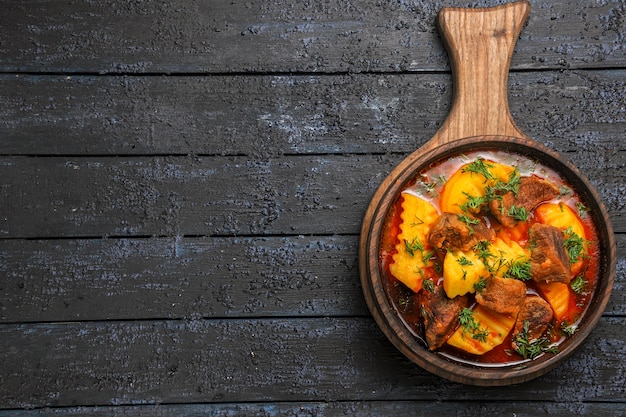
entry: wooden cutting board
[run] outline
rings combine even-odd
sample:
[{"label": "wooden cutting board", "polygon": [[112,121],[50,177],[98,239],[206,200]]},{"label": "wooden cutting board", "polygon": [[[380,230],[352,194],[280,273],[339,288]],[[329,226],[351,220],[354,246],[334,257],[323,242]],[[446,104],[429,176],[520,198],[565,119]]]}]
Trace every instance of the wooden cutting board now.
[{"label": "wooden cutting board", "polygon": [[454,91],[452,108],[442,126],[433,137],[405,161],[407,164],[420,155],[438,146],[465,137],[497,135],[529,139],[516,125],[510,113],[508,103],[508,76],[511,59],[516,42],[530,11],[529,1],[519,1],[514,3],[486,9],[445,8],[440,11],[438,20],[439,30],[447,48],[453,76]]},{"label": "wooden cutting board", "polygon": [[[530,4],[525,0],[496,7],[475,9],[443,8],[439,15],[439,29],[447,47],[453,75],[454,89],[452,108],[443,124],[433,137],[399,164],[382,183],[374,195],[364,217],[359,248],[359,264],[362,286],[366,302],[374,318],[390,341],[410,359],[429,371],[458,382],[479,385],[506,385],[526,381],[549,371],[570,354],[586,337],[598,321],[610,296],[615,274],[615,241],[608,214],[596,190],[580,171],[557,153],[528,137],[516,126],[509,111],[507,95],[508,72],[515,43],[530,12]],[[404,185],[413,178],[420,168],[439,161],[448,156],[492,147],[513,152],[519,151],[553,168],[567,179],[568,183],[582,195],[588,204],[598,230],[602,271],[596,292],[584,319],[586,323],[559,354],[534,361],[522,369],[475,368],[460,366],[426,351],[395,313],[394,308],[386,297],[378,250],[387,214]]]}]

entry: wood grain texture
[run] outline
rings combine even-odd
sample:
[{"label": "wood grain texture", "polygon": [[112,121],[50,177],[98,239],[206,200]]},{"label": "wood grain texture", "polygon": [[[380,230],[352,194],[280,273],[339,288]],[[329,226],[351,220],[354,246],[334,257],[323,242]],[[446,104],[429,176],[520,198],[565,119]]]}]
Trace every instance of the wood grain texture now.
[{"label": "wood grain texture", "polygon": [[402,415],[625,415],[623,362],[626,295],[625,145],[626,63],[623,1],[530,1],[532,11],[514,50],[508,84],[510,112],[523,133],[564,154],[586,173],[607,202],[617,232],[618,260],[614,291],[604,316],[589,340],[561,367],[531,383],[505,388],[483,389],[450,383],[416,368],[387,341],[367,313],[356,269],[359,223],[375,189],[395,165],[434,135],[450,111],[453,89],[448,58],[434,23],[441,7],[495,6],[506,0],[459,1],[455,0],[383,2],[330,0],[325,2],[171,0],[166,2],[6,0],[0,19],[0,417],[71,416]]},{"label": "wood grain texture", "polygon": [[[92,237],[120,236],[241,235],[358,234],[366,207],[383,178],[404,158],[403,154],[385,155],[331,155],[284,157],[265,159],[177,156],[140,158],[30,157],[0,157],[0,164],[5,171],[0,190],[0,236],[9,238]],[[570,157],[582,172],[586,172],[605,200],[616,231],[622,233],[626,231],[625,161],[621,153],[596,153],[598,149],[590,148],[590,155],[579,151]]]},{"label": "wood grain texture", "polygon": [[417,413],[424,417],[439,417],[443,415],[459,417],[482,417],[486,415],[513,415],[519,417],[528,417],[540,414],[553,415],[608,416],[606,417],[620,416],[626,413],[626,406],[622,403],[584,402],[542,402],[530,403],[523,401],[473,401],[469,403],[461,401],[403,401],[349,401],[335,402],[329,401],[292,403],[272,402],[261,403],[209,404],[170,404],[148,405],[47,408],[32,410],[0,411],[0,417],[71,417],[89,415],[95,417],[163,417],[167,416],[188,417],[204,416],[219,417],[245,416],[256,415],[271,417],[311,416],[326,417],[336,417],[350,415],[376,415],[387,416],[402,412]]},{"label": "wood grain texture", "polygon": [[438,15],[439,30],[446,45],[452,70],[454,90],[452,106],[442,126],[433,137],[421,148],[426,150],[462,138],[484,135],[497,135],[524,138],[529,137],[517,127],[509,111],[508,96],[508,77],[510,64],[515,44],[530,12],[530,4],[526,0],[487,9],[443,8]]},{"label": "wood grain texture", "polygon": [[95,158],[4,158],[0,163],[7,171],[4,181],[1,212],[3,237],[35,237],[145,235],[167,236],[190,235],[310,234],[357,233],[364,207],[384,173],[398,160],[398,156],[336,156],[330,155],[258,160],[241,157],[207,157]]},{"label": "wood grain texture", "polygon": [[[27,1],[5,1],[0,23],[3,30],[0,36],[0,70],[7,72],[116,73],[331,72],[354,72],[439,71],[447,68],[447,59],[435,29],[436,14],[441,8],[452,6],[466,7],[470,2],[453,0],[372,3],[368,0],[316,2],[288,2],[268,0],[253,2],[179,0],[157,3],[140,3],[110,0],[97,2]],[[514,69],[578,68],[617,67],[626,64],[624,30],[624,3],[620,0],[598,2],[561,0],[547,2],[531,1],[533,12],[513,61]],[[483,0],[471,4],[485,6],[501,5],[505,0]]]},{"label": "wood grain texture", "polygon": [[521,385],[489,389],[453,384],[429,374],[408,362],[387,342],[370,318],[315,318],[295,321],[286,319],[153,321],[72,323],[28,325],[0,325],[0,353],[4,368],[0,393],[5,408],[77,406],[87,404],[120,405],[164,403],[237,402],[244,391],[249,402],[349,400],[357,396],[362,400],[491,401],[495,396],[501,401],[533,400],[572,403],[609,401],[623,398],[626,393],[625,364],[622,358],[626,337],[621,330],[626,323],[624,318],[604,318],[581,348],[558,368],[540,378]]},{"label": "wood grain texture", "polygon": [[[117,320],[282,317],[369,316],[362,294],[357,267],[358,236],[307,237],[302,236],[277,238],[177,238],[59,240],[0,240],[0,272],[5,277],[0,283],[0,323]],[[626,234],[617,238],[617,273],[612,295],[605,312],[605,316],[626,316]]]},{"label": "wood grain texture", "polygon": [[6,277],[0,284],[0,322],[17,322],[98,320],[174,319],[213,317],[288,317],[368,315],[361,293],[356,265],[357,236],[315,237],[299,237],[277,238],[179,238],[60,240],[33,241],[29,240],[0,240],[0,272]]},{"label": "wood grain texture", "polygon": [[[245,155],[256,157],[297,154],[413,152],[437,132],[450,110],[453,89],[450,74],[355,74],[351,75],[220,76],[216,77],[179,76],[175,77],[0,75],[0,154],[65,155],[119,155],[188,154]],[[556,71],[512,73],[509,77],[509,102],[512,116],[521,130],[536,140],[562,152],[613,152],[626,150],[623,134],[626,130],[624,111],[626,107],[626,71],[616,69],[592,71]]]}]

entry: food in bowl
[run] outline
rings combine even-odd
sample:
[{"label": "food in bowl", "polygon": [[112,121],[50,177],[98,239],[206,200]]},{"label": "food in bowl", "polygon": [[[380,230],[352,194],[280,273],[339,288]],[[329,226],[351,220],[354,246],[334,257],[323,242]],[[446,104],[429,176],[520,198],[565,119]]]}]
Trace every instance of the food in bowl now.
[{"label": "food in bowl", "polygon": [[428,349],[455,361],[484,365],[507,365],[532,360],[542,355],[557,353],[560,345],[575,333],[593,295],[599,276],[597,231],[584,200],[567,181],[549,167],[518,154],[487,150],[455,156],[422,169],[401,192],[387,214],[380,244],[379,256],[385,291],[398,316],[415,337]]}]

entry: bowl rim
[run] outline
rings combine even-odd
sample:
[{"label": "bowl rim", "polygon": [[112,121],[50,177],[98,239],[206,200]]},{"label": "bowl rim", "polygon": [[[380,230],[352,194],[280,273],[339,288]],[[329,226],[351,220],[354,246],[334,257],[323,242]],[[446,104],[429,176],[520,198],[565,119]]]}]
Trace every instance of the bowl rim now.
[{"label": "bowl rim", "polygon": [[[364,219],[359,246],[359,265],[362,288],[368,307],[379,327],[394,346],[413,362],[429,372],[453,381],[470,385],[489,386],[501,386],[524,382],[540,376],[550,371],[573,353],[594,329],[606,308],[614,283],[616,264],[616,245],[612,226],[606,208],[594,186],[580,170],[568,160],[546,146],[532,140],[508,136],[490,135],[480,135],[461,139],[441,145],[423,153],[416,151],[390,173],[380,186],[371,202]],[[600,274],[594,293],[582,318],[577,332],[562,343],[558,354],[544,354],[535,359],[511,365],[493,366],[483,366],[464,364],[447,359],[442,355],[429,351],[414,336],[398,315],[384,288],[383,278],[379,260],[380,239],[389,208],[407,184],[419,172],[429,165],[457,155],[481,150],[499,150],[521,155],[534,159],[551,168],[569,183],[590,207],[600,246]]]}]

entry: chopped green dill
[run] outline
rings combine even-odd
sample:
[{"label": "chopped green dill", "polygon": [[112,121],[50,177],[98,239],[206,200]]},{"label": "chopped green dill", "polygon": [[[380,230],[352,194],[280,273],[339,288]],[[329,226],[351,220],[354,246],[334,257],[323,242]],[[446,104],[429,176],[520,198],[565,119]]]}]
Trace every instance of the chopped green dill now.
[{"label": "chopped green dill", "polygon": [[491,242],[486,240],[481,240],[474,246],[474,250],[478,252],[486,250],[488,250],[490,245],[491,245]]},{"label": "chopped green dill", "polygon": [[427,262],[435,258],[435,252],[433,249],[432,251],[424,252],[422,254],[422,258],[424,262],[425,263],[429,263]]},{"label": "chopped green dill", "polygon": [[566,336],[571,336],[577,332],[579,327],[575,324],[570,325],[566,322],[568,321],[563,321],[560,326],[560,329],[562,333]]},{"label": "chopped green dill", "polygon": [[461,257],[457,259],[457,261],[460,265],[465,266],[469,266],[473,265],[472,261],[471,261],[464,256],[461,256]]},{"label": "chopped green dill", "polygon": [[573,192],[571,188],[565,186],[561,186],[559,189],[559,195],[558,197],[560,198],[573,194]]},{"label": "chopped green dill", "polygon": [[577,294],[582,294],[588,282],[581,276],[580,275],[570,282],[570,286],[573,291]]},{"label": "chopped green dill", "polygon": [[467,201],[463,204],[459,206],[463,212],[472,211],[478,211],[482,205],[489,202],[489,198],[485,196],[473,196],[466,192],[462,193],[467,197]]},{"label": "chopped green dill", "polygon": [[433,182],[428,182],[424,181],[423,183],[425,188],[426,188],[427,192],[432,193],[436,188],[437,184]]},{"label": "chopped green dill", "polygon": [[425,273],[424,269],[418,266],[417,266],[413,269],[413,273],[418,275],[422,277],[423,278],[425,277]]},{"label": "chopped green dill", "polygon": [[516,220],[522,221],[526,221],[528,220],[528,216],[529,214],[526,208],[518,206],[512,205],[507,214]]},{"label": "chopped green dill", "polygon": [[580,202],[576,203],[576,208],[578,213],[581,218],[586,218],[587,214],[590,210],[590,209]]},{"label": "chopped green dill", "polygon": [[418,238],[415,238],[410,242],[405,239],[404,241],[405,243],[405,248],[409,255],[413,257],[416,251],[418,251],[423,252],[424,248],[422,244],[419,240]]},{"label": "chopped green dill", "polygon": [[517,195],[519,191],[519,184],[520,186],[521,177],[519,171],[516,167],[510,175],[509,179],[504,188],[505,191],[510,191],[514,193],[514,195]]},{"label": "chopped green dill", "polygon": [[491,242],[485,240],[481,240],[475,245],[473,249],[479,258],[485,265],[489,264],[488,260],[496,256],[490,252],[489,249]]},{"label": "chopped green dill", "polygon": [[521,177],[517,168],[515,168],[511,173],[509,177],[508,181],[505,182],[499,179],[493,186],[489,187],[488,194],[492,195],[499,194],[504,194],[511,191],[515,195],[517,195],[519,191],[519,186],[521,179]]},{"label": "chopped green dill", "polygon": [[575,263],[584,253],[585,244],[584,239],[574,232],[573,232],[571,227],[568,227],[564,232],[565,237],[564,242],[564,246],[567,253],[569,257],[571,264]]},{"label": "chopped green dill", "polygon": [[435,288],[435,285],[433,281],[429,279],[425,279],[422,283],[422,288],[427,291],[432,292],[434,292]]},{"label": "chopped green dill", "polygon": [[487,180],[492,180],[495,178],[489,169],[494,167],[494,165],[487,162],[482,158],[480,157],[475,160],[463,168],[461,172],[467,172],[481,174]]},{"label": "chopped green dill", "polygon": [[471,236],[474,232],[473,225],[476,225],[480,223],[480,220],[474,218],[470,216],[468,216],[464,214],[458,214],[458,216],[459,220],[467,225],[470,234]]},{"label": "chopped green dill", "polygon": [[472,338],[481,342],[485,342],[488,335],[488,330],[485,326],[481,328],[480,322],[476,321],[473,314],[472,310],[468,308],[464,308],[459,314],[459,323],[463,330],[465,334],[470,334]]},{"label": "chopped green dill", "polygon": [[514,338],[514,342],[516,346],[516,352],[525,359],[534,359],[542,353],[550,353],[554,354],[558,353],[558,347],[551,344],[549,338],[543,336],[529,342],[529,322],[524,320],[522,331]]},{"label": "chopped green dill", "polygon": [[470,216],[468,216],[464,214],[459,214],[458,217],[462,222],[468,225],[475,225],[480,223],[480,220],[477,219]]},{"label": "chopped green dill", "polygon": [[488,269],[490,273],[495,274],[503,267],[507,265],[507,261],[504,255],[504,251],[499,251],[500,258],[494,254],[490,254],[489,258],[494,259],[495,259],[493,263],[488,262],[488,258],[485,258],[484,262]]},{"label": "chopped green dill", "polygon": [[486,342],[488,334],[488,329],[484,328],[479,331],[473,334],[472,337],[472,338],[477,340],[480,342]]},{"label": "chopped green dill", "polygon": [[481,293],[485,288],[487,284],[487,280],[483,277],[481,277],[473,286],[475,290],[477,293]]},{"label": "chopped green dill", "polygon": [[[420,242],[418,238],[414,238],[412,241],[404,240],[405,244],[405,249],[411,257],[415,257],[416,252],[420,252],[423,261],[427,266],[429,261],[435,258],[435,252],[434,250],[426,252],[424,247],[422,243]],[[421,268],[418,268],[417,273],[423,275],[423,272]]]},{"label": "chopped green dill", "polygon": [[458,317],[459,319],[459,324],[465,329],[471,329],[475,327],[476,325],[472,310],[468,308],[463,308],[459,313]]},{"label": "chopped green dill", "polygon": [[410,300],[405,297],[399,297],[398,302],[398,307],[402,310],[406,312],[410,304]]},{"label": "chopped green dill", "polygon": [[529,259],[522,260],[515,260],[511,262],[508,270],[505,276],[514,278],[518,279],[522,281],[526,281],[531,279],[531,264]]},{"label": "chopped green dill", "polygon": [[415,221],[410,224],[411,227],[413,227],[424,224],[424,221],[416,215],[415,216]]}]

